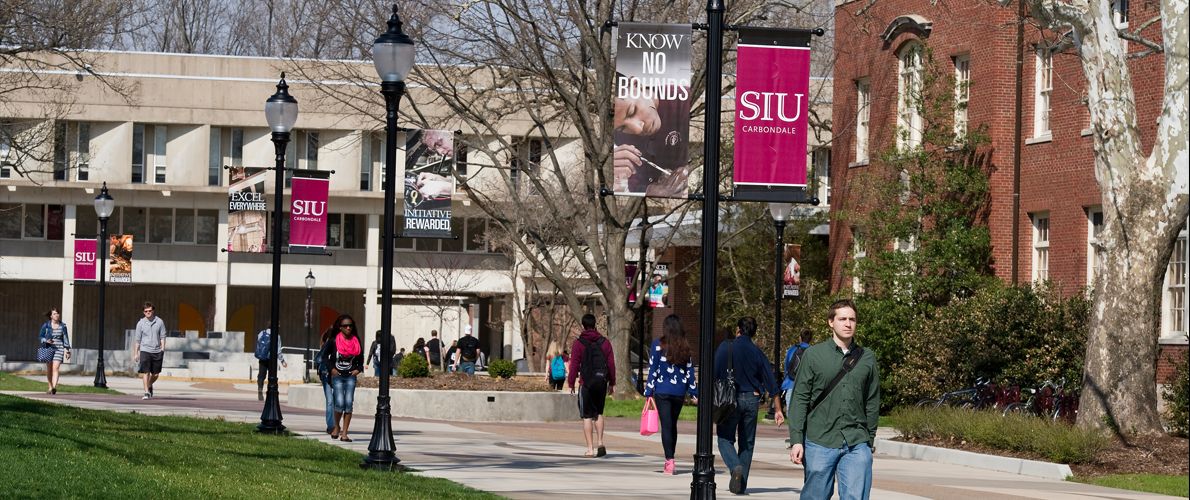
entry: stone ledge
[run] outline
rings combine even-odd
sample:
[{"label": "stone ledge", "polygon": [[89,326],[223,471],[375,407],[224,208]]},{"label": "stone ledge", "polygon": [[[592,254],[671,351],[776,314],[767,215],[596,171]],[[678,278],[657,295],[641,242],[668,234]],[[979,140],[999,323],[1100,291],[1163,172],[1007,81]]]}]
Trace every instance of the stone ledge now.
[{"label": "stone ledge", "polygon": [[[559,392],[452,391],[399,389],[390,389],[392,417],[414,418],[471,422],[538,422],[575,421],[579,415],[575,396]],[[299,408],[319,410],[325,409],[325,401],[321,384],[290,385],[287,405]],[[361,414],[374,414],[379,390],[375,388],[356,388],[352,413]]]},{"label": "stone ledge", "polygon": [[921,445],[877,438],[876,443],[877,455],[958,465],[981,469],[1012,473],[1034,477],[1058,480],[1065,480],[1073,475],[1070,465],[1009,457],[981,454],[967,451]]}]

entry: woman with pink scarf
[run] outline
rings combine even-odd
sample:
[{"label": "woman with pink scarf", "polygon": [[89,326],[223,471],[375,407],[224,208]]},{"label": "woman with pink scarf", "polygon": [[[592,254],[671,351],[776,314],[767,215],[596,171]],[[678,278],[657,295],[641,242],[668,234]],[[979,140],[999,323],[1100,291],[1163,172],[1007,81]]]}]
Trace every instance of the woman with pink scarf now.
[{"label": "woman with pink scarf", "polygon": [[360,340],[356,333],[356,325],[354,320],[348,313],[339,316],[334,325],[337,332],[330,340],[333,344],[333,348],[329,350],[327,363],[330,367],[331,383],[333,397],[334,425],[330,438],[348,442],[352,441],[348,433],[352,415],[354,393],[358,374],[363,371],[363,358]]}]

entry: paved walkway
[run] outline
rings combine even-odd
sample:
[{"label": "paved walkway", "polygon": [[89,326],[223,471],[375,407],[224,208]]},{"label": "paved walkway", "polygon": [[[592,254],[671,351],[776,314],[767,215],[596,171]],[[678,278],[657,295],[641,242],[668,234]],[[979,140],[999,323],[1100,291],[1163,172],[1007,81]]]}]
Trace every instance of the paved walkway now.
[{"label": "paved walkway", "polygon": [[[608,456],[601,459],[584,459],[580,423],[490,424],[398,419],[393,421],[398,455],[404,464],[427,476],[440,477],[515,499],[615,497],[621,499],[688,498],[695,429],[692,422],[681,422],[678,452],[678,476],[661,476],[662,456],[659,436],[643,437],[636,432],[637,423],[627,419],[609,419],[606,441]],[[876,456],[873,498],[893,500],[927,498],[952,499],[1155,499],[1168,497],[942,464]],[[258,423],[261,406],[253,383],[240,384],[160,380],[156,385],[157,399],[142,401],[139,380],[112,376],[108,385],[129,395],[61,394],[23,394],[32,398],[81,407],[157,415],[186,415]],[[795,498],[803,481],[801,468],[792,466],[784,449],[784,430],[770,426],[760,429],[749,485],[749,498]],[[289,430],[303,437],[365,453],[373,424],[371,416],[358,415],[352,425],[353,444],[330,440],[325,433],[325,417],[319,412],[283,406],[284,422]],[[729,499],[726,476],[721,474],[715,478],[721,495]],[[89,385],[90,377],[63,377],[63,384]]]}]

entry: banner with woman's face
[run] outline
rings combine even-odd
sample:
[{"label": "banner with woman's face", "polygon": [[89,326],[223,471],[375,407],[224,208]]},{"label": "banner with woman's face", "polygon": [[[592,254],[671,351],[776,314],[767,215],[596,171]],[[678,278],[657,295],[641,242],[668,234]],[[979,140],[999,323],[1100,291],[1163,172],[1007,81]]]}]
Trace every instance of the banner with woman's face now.
[{"label": "banner with woman's face", "polygon": [[784,265],[783,274],[783,297],[798,297],[800,293],[801,253],[801,246],[798,244],[786,244],[784,250],[783,259]]}]

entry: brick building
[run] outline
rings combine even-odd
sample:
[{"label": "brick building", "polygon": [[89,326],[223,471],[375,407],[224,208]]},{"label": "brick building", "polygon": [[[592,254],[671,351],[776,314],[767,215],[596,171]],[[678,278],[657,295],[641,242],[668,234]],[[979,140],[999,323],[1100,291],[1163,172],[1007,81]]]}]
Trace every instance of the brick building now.
[{"label": "brick building", "polygon": [[[1094,279],[1096,264],[1091,244],[1102,222],[1101,197],[1095,177],[1083,70],[1069,34],[1041,31],[1027,18],[1024,24],[1022,107],[1016,107],[1017,6],[1002,7],[986,2],[937,3],[920,0],[894,0],[875,3],[842,0],[836,5],[832,185],[836,210],[863,209],[855,180],[880,173],[879,154],[894,147],[913,147],[921,143],[921,113],[905,103],[905,96],[920,90],[926,57],[932,57],[937,72],[953,74],[955,98],[954,124],[957,131],[985,127],[989,137],[991,205],[987,218],[992,240],[993,269],[1006,282],[1014,279],[1014,246],[1018,282],[1047,280],[1065,294],[1082,293]],[[1169,356],[1186,350],[1187,239],[1184,225],[1163,283],[1159,379],[1169,375]],[[1144,151],[1152,147],[1162,97],[1163,55],[1131,58],[1131,69]],[[855,244],[851,223],[834,217],[831,230],[832,290],[854,286],[848,263],[867,250]],[[1159,14],[1157,4],[1114,0],[1116,25],[1124,29],[1132,18],[1138,24]],[[1022,119],[1018,207],[1014,212],[1014,168],[1017,112]],[[1159,22],[1143,29],[1146,38],[1160,41]],[[1126,42],[1131,53],[1145,50],[1142,45]]]}]

